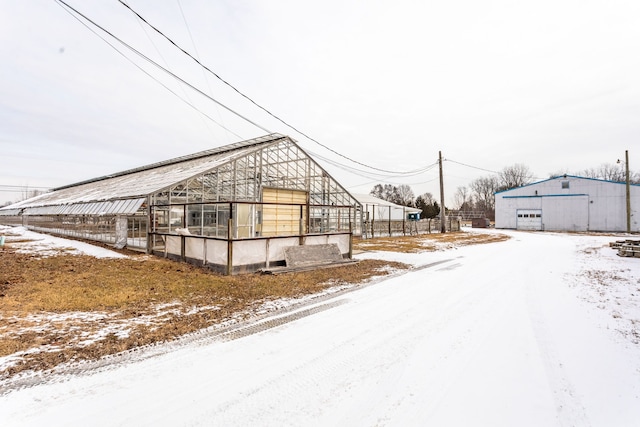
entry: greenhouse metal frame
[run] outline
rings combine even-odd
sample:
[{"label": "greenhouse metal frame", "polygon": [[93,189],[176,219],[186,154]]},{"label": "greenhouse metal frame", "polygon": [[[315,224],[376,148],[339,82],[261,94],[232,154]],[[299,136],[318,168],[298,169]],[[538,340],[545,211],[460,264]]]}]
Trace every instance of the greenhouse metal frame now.
[{"label": "greenhouse metal frame", "polygon": [[233,274],[284,265],[284,248],[290,246],[335,243],[345,258],[352,257],[352,230],[360,209],[358,201],[297,145],[290,137],[278,134],[264,136],[58,188],[51,192],[0,209],[0,224],[20,224],[32,230],[109,243],[119,248],[127,247],[204,266],[226,274]]}]

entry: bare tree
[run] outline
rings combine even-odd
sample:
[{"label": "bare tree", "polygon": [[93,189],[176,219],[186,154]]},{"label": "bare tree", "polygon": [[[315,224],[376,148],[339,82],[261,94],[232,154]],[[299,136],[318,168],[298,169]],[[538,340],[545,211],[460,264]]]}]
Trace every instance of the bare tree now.
[{"label": "bare tree", "polygon": [[422,197],[422,198],[426,204],[434,205],[432,204],[436,201],[434,197],[431,193],[428,192],[418,197]]},{"label": "bare tree", "polygon": [[[625,182],[627,178],[624,162],[621,162],[616,164],[610,163],[604,163],[596,168],[589,168],[572,174],[567,172],[561,173],[551,174],[552,178],[565,175],[573,175],[580,176],[584,178],[603,179],[607,181],[621,182]],[[631,171],[629,171],[629,182],[636,184],[640,183],[640,173]]]},{"label": "bare tree", "polygon": [[624,166],[609,163],[605,163],[600,166],[598,170],[598,177],[605,180],[612,181],[626,181],[626,176]]},{"label": "bare tree", "polygon": [[[619,161],[619,163],[615,165],[611,164],[602,164],[599,170],[600,172],[598,177],[602,179],[618,182],[626,182],[626,170],[625,165],[623,161]],[[629,179],[630,183],[636,184],[640,183],[640,173],[629,170]]]},{"label": "bare tree", "polygon": [[488,214],[494,212],[495,206],[495,192],[497,192],[500,186],[498,177],[494,175],[491,175],[479,178],[471,182],[470,186],[474,200],[476,205],[476,209],[483,210]]},{"label": "bare tree", "polygon": [[[590,169],[586,169],[581,172],[577,173],[576,175],[588,178],[599,178],[599,173],[597,169],[595,168],[588,168]],[[557,176],[561,176],[563,175],[559,175]]]},{"label": "bare tree", "polygon": [[533,182],[533,174],[527,166],[523,164],[514,164],[513,166],[505,167],[499,174],[500,190],[506,190],[522,186]]},{"label": "bare tree", "polygon": [[40,195],[46,193],[46,191],[39,189],[33,189],[28,187],[24,187],[22,191],[22,199],[20,200],[24,200],[32,198]]},{"label": "bare tree", "polygon": [[384,195],[383,186],[380,184],[376,184],[370,192],[369,194],[373,196],[378,198],[383,199]]},{"label": "bare tree", "polygon": [[414,193],[410,186],[404,184],[397,187],[397,193],[399,201],[396,203],[403,206],[414,207]]},{"label": "bare tree", "polygon": [[370,192],[369,194],[373,196],[399,205],[408,206],[414,206],[414,194],[412,189],[407,185],[401,185],[397,187],[390,184],[376,184]]},{"label": "bare tree", "polygon": [[394,186],[390,184],[385,184],[383,187],[383,199],[390,202],[395,203],[397,204],[400,198],[398,194],[398,192],[397,187]]},{"label": "bare tree", "polygon": [[457,210],[468,210],[472,209],[472,200],[468,188],[464,186],[459,186],[454,195],[454,202]]},{"label": "bare tree", "polygon": [[370,192],[370,195],[388,201],[395,203],[394,200],[398,199],[397,192],[397,188],[390,184],[376,184]]}]

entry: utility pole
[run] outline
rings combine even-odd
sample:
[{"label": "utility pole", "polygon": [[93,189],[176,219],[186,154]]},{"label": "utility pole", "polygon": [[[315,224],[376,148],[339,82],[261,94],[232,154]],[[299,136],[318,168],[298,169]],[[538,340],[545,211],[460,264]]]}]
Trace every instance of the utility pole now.
[{"label": "utility pole", "polygon": [[631,233],[631,221],[630,216],[631,211],[630,196],[630,187],[629,164],[629,159],[628,150],[625,150],[625,162],[626,184],[626,217],[627,233]]},{"label": "utility pole", "polygon": [[440,193],[441,207],[440,211],[441,229],[441,233],[446,233],[446,220],[445,209],[444,194],[443,173],[442,158],[441,151],[439,151],[439,169],[440,189]]}]

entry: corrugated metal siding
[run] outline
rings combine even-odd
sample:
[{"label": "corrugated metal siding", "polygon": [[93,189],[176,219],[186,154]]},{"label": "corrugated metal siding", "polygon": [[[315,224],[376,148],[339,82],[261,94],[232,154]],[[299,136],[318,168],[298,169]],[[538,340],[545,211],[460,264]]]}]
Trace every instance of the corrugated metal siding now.
[{"label": "corrugated metal siding", "polygon": [[5,210],[0,210],[0,216],[12,216],[19,215],[21,211],[21,209],[3,209]]},{"label": "corrugated metal siding", "polygon": [[118,214],[122,215],[129,214],[134,214],[144,202],[146,198],[139,198],[135,199],[113,200],[100,202],[84,203],[60,205],[44,206],[28,208],[24,209],[23,215],[111,215]]}]

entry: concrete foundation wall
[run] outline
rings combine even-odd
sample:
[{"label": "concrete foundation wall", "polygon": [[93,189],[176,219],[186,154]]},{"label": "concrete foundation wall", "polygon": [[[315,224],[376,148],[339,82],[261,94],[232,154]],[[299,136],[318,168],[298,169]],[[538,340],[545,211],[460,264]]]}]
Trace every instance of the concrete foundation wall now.
[{"label": "concrete foundation wall", "polygon": [[189,238],[185,238],[185,257],[194,259],[205,260],[206,248],[206,239]]},{"label": "concrete foundation wall", "polygon": [[340,251],[344,255],[349,254],[350,248],[350,242],[349,235],[327,235],[327,242],[325,243],[331,244],[336,243]]},{"label": "concrete foundation wall", "polygon": [[232,260],[233,266],[238,266],[258,264],[265,264],[267,257],[267,247],[266,242],[269,240],[263,239],[258,240],[240,240],[232,242],[233,248],[233,253]]},{"label": "concrete foundation wall", "polygon": [[272,264],[285,260],[283,247],[294,246],[299,244],[299,237],[289,237],[291,238],[272,239],[266,240],[268,247],[268,254],[267,258],[270,264]]},{"label": "concrete foundation wall", "polygon": [[[285,265],[284,247],[299,246],[301,238],[296,236],[281,238],[243,239],[230,241],[185,235],[163,235],[165,246],[164,252],[154,251],[156,255],[163,255],[171,259],[186,261],[195,265],[204,265],[216,271],[226,273],[229,266],[228,259],[228,252],[231,248],[232,256],[232,274],[254,272],[262,268]],[[302,236],[303,245],[337,244],[343,256],[348,257],[350,248],[350,234],[329,234],[325,235]]]},{"label": "concrete foundation wall", "polygon": [[181,236],[174,236],[166,235],[165,238],[165,246],[166,254],[175,256],[179,257],[182,255],[181,246]]},{"label": "concrete foundation wall", "polygon": [[206,249],[206,263],[210,264],[226,266],[227,264],[227,252],[228,248],[227,241],[221,240],[217,240],[205,239]]}]

